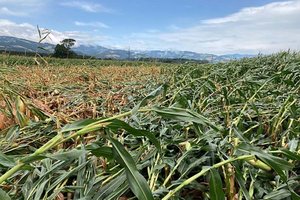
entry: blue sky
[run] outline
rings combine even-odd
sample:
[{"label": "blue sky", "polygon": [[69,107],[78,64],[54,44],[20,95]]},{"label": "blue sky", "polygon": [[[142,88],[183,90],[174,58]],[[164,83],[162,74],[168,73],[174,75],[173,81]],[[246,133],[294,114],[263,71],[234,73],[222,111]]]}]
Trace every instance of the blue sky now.
[{"label": "blue sky", "polygon": [[109,47],[138,49],[187,50],[205,53],[223,54],[228,53],[271,53],[285,49],[300,50],[300,26],[298,20],[300,16],[300,0],[280,1],[268,0],[127,0],[103,0],[99,1],[67,0],[56,1],[52,0],[0,0],[0,35],[9,35],[37,41],[36,25],[51,30],[52,34],[49,42],[56,43],[67,37],[72,37],[78,41],[77,45],[83,44],[102,45]]}]

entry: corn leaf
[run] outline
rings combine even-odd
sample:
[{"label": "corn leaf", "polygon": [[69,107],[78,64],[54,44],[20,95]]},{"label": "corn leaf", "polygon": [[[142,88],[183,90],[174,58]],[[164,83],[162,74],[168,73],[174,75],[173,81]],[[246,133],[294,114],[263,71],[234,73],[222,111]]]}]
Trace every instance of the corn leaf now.
[{"label": "corn leaf", "polygon": [[113,151],[117,161],[121,165],[125,168],[127,177],[128,179],[129,186],[134,194],[136,195],[138,199],[143,200],[154,200],[152,193],[144,177],[139,173],[134,161],[130,154],[128,153],[121,143],[116,140],[112,138],[110,138],[111,143],[112,141],[113,147]]},{"label": "corn leaf", "polygon": [[209,191],[210,195],[210,199],[213,200],[225,200],[225,197],[222,185],[222,181],[219,173],[217,169],[211,169],[210,172],[210,177],[209,186],[210,190]]}]

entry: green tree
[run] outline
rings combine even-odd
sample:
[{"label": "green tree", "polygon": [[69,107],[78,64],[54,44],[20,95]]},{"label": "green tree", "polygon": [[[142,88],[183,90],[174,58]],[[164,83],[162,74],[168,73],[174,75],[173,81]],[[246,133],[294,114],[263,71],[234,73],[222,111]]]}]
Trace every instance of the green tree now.
[{"label": "green tree", "polygon": [[69,39],[65,39],[60,42],[69,50],[71,49],[71,47],[75,45],[76,41],[75,39],[67,38]]},{"label": "green tree", "polygon": [[65,39],[60,42],[60,44],[57,44],[54,50],[54,54],[53,55],[54,57],[63,58],[72,58],[77,56],[77,54],[71,50],[71,47],[75,45],[76,40],[72,39],[68,38],[70,39]]},{"label": "green tree", "polygon": [[68,54],[68,49],[62,44],[57,44],[54,50],[54,54],[53,55],[54,57],[63,58],[67,58]]}]

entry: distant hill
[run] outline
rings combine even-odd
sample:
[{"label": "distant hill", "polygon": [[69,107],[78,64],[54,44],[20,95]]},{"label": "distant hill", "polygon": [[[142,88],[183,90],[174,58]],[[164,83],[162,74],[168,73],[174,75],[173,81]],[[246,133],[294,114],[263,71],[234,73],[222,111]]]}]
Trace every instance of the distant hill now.
[{"label": "distant hill", "polygon": [[54,49],[55,45],[47,43],[39,43],[31,41],[24,39],[14,37],[6,36],[0,36],[0,50],[11,51],[24,52],[33,52],[48,53],[52,53]]},{"label": "distant hill", "polygon": [[[71,49],[81,55],[92,56],[97,58],[128,59],[150,58],[154,58],[165,59],[165,58],[172,59],[182,59],[203,60],[207,60],[211,62],[227,61],[229,60],[240,59],[246,57],[253,57],[253,55],[234,54],[217,56],[219,55],[198,53],[189,51],[171,51],[153,50],[145,51],[131,50],[131,51],[119,49],[112,49],[97,45],[80,45]],[[54,52],[55,45],[47,43],[39,43],[32,41],[24,39],[14,37],[6,36],[0,36],[0,50],[5,51],[12,51],[28,53],[29,52],[37,52],[41,53],[50,54]]]}]

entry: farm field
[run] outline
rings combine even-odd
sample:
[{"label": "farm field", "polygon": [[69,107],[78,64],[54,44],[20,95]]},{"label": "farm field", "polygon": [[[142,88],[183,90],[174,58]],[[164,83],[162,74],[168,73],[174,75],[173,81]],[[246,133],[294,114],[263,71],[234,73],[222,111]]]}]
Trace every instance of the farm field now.
[{"label": "farm field", "polygon": [[214,64],[197,64],[193,63],[173,64],[150,62],[111,61],[65,59],[54,59],[38,60],[39,65],[30,57],[0,55],[0,199],[33,200],[46,199],[62,200],[139,199],[207,199],[250,200],[263,199],[278,200],[282,199],[291,200],[300,199],[300,53],[283,52],[275,55]]}]

